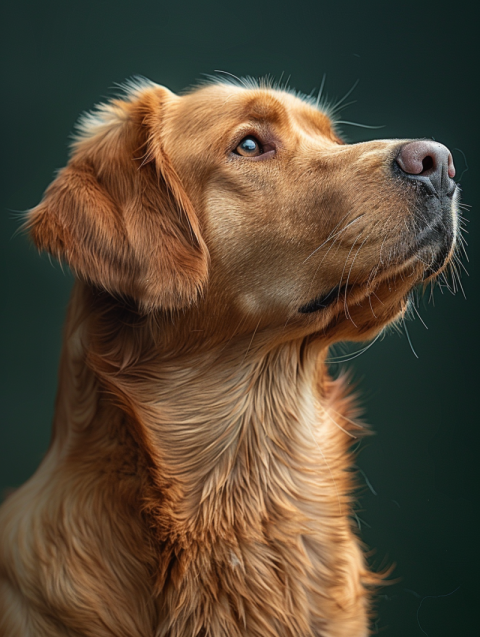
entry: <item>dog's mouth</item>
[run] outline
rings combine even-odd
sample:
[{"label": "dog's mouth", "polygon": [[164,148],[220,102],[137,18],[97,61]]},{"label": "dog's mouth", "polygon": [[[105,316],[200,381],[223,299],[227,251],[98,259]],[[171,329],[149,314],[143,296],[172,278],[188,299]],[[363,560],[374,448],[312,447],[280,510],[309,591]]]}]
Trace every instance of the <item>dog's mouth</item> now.
[{"label": "dog's mouth", "polygon": [[341,286],[337,285],[325,294],[320,295],[300,307],[298,311],[303,314],[307,314],[319,311],[328,307],[341,298],[346,292],[346,285]]},{"label": "dog's mouth", "polygon": [[[415,282],[426,281],[436,276],[442,271],[451,259],[455,243],[455,232],[452,224],[446,224],[442,221],[427,228],[418,233],[412,245],[405,250],[401,260],[390,263],[388,267],[383,269],[384,273],[389,270],[401,270],[410,263],[415,262],[423,264],[423,272]],[[345,302],[345,298],[348,293],[359,285],[352,285],[340,284],[310,300],[299,308],[298,312],[302,314],[308,314],[324,310],[338,301]]]}]

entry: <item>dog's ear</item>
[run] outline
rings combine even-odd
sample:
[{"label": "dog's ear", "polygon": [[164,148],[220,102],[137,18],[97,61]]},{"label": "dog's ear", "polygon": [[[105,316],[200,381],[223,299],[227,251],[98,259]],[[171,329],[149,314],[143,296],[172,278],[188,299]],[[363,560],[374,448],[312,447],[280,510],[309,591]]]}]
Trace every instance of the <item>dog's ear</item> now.
[{"label": "dog's ear", "polygon": [[208,252],[200,234],[198,219],[191,203],[163,147],[162,131],[166,114],[178,98],[165,88],[152,84],[145,84],[131,89],[126,99],[113,101],[98,108],[96,112],[83,118],[70,161],[48,188],[41,203],[29,213],[26,224],[37,247],[66,262],[79,277],[111,294],[135,299],[142,310],[147,312],[155,308],[171,309],[185,307],[194,301],[206,283],[208,271]]}]

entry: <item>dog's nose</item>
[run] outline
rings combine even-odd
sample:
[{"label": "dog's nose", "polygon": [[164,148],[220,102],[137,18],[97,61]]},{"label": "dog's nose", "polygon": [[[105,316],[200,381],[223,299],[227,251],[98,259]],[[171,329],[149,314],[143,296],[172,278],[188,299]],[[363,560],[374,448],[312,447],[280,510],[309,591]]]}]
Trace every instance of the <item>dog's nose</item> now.
[{"label": "dog's nose", "polygon": [[448,148],[438,142],[430,141],[414,141],[406,144],[401,148],[396,158],[396,162],[406,176],[413,180],[429,181],[438,195],[450,194],[455,187],[453,180],[455,173],[455,169],[452,156]]}]

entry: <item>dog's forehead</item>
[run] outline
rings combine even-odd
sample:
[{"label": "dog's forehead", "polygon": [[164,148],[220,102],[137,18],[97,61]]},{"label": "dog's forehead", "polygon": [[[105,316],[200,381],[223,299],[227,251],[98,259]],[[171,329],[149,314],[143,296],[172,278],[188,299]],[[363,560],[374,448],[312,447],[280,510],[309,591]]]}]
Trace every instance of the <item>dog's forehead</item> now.
[{"label": "dog's forehead", "polygon": [[189,117],[182,118],[185,124],[185,119],[189,120],[197,129],[204,130],[218,125],[219,120],[227,126],[233,126],[247,122],[255,122],[287,128],[292,126],[299,127],[308,132],[320,133],[330,137],[334,135],[332,123],[328,115],[303,98],[283,90],[272,88],[246,88],[239,86],[218,83],[206,86],[185,95],[181,98],[180,110],[184,116],[188,113]]}]

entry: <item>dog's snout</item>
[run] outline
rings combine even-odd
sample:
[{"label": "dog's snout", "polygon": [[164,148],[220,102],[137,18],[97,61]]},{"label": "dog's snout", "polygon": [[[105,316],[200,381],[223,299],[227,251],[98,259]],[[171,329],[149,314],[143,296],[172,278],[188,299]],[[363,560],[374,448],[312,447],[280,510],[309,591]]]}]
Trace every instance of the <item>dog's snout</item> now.
[{"label": "dog's snout", "polygon": [[455,174],[455,169],[451,153],[448,148],[438,142],[430,141],[413,141],[402,146],[395,160],[397,164],[406,177],[412,180],[419,180],[425,183],[430,183],[437,195],[452,194],[455,187],[453,180]]}]

